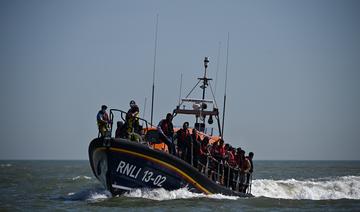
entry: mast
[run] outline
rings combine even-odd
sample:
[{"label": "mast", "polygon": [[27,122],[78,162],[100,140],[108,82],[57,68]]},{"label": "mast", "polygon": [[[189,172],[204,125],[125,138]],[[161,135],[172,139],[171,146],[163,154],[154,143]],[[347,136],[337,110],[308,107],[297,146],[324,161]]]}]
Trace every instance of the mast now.
[{"label": "mast", "polygon": [[[206,77],[206,76],[208,64],[209,62],[208,57],[205,57],[203,63],[204,61],[204,76],[201,80],[203,81],[203,85],[201,86],[200,86],[203,90],[202,100],[205,100],[205,92],[208,85],[208,80],[212,80]],[[203,107],[207,105],[203,103],[202,103],[201,106],[201,112],[203,112],[205,108]],[[203,121],[204,127],[205,125],[205,119],[204,117]],[[197,119],[196,117],[196,121],[197,123]],[[201,116],[200,119],[201,121]]]},{"label": "mast", "polygon": [[203,80],[203,85],[201,87],[203,90],[203,94],[202,98],[204,101],[205,97],[205,91],[208,84],[208,78],[206,78],[206,74],[209,61],[207,56],[206,58],[205,56],[204,63],[204,68],[205,68],[204,72],[204,76],[202,80]]},{"label": "mast", "polygon": [[156,18],[156,22],[155,39],[154,55],[153,72],[153,80],[152,91],[152,95],[151,112],[151,121],[150,119],[151,126],[153,123],[153,117],[154,101],[154,93],[155,85],[154,87],[155,82],[155,78],[156,62],[157,45],[158,23],[158,17],[159,15],[157,14]]},{"label": "mast", "polygon": [[[221,125],[219,115],[219,110],[218,110],[211,84],[211,78],[207,78],[207,69],[209,61],[207,56],[205,57],[204,61],[204,73],[203,77],[199,78],[197,83],[185,97],[180,102],[177,106],[173,111],[174,117],[178,114],[191,115],[195,115],[196,119],[195,124],[195,128],[202,132],[205,132],[205,122],[207,117],[208,123],[210,125],[214,123],[213,116],[217,121],[220,136],[222,135],[221,130]],[[188,98],[190,95],[199,84],[203,94],[201,99],[192,98]],[[214,100],[205,99],[205,91],[207,87],[210,87],[211,93]],[[202,123],[197,122],[199,117]],[[193,105],[189,107],[186,107],[190,105]]]}]

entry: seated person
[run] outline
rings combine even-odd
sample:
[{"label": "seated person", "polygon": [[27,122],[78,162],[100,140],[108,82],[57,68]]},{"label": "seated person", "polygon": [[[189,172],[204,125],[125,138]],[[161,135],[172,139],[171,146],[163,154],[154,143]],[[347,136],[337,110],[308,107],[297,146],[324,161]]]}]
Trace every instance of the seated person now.
[{"label": "seated person", "polygon": [[117,124],[117,128],[115,134],[115,138],[128,138],[128,135],[125,124],[121,121],[118,121]]}]

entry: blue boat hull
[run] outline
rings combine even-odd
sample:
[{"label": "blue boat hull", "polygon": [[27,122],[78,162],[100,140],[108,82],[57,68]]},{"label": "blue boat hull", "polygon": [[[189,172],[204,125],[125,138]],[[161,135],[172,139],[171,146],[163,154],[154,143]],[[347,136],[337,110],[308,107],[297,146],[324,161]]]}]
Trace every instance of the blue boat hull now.
[{"label": "blue boat hull", "polygon": [[89,144],[89,159],[94,174],[113,195],[119,195],[126,191],[139,188],[163,188],[167,190],[174,190],[186,187],[192,192],[210,194],[219,193],[227,195],[250,197],[251,195],[230,190],[212,181],[196,169],[184,161],[174,156],[167,153],[149,148],[145,145],[124,139],[106,138],[96,138]]}]

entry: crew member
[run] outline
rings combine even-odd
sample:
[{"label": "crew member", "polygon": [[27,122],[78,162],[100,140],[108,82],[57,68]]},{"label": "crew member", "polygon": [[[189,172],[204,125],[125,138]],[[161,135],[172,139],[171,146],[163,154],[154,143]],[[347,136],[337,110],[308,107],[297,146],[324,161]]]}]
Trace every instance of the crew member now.
[{"label": "crew member", "polygon": [[130,108],[127,113],[126,116],[127,133],[130,135],[131,134],[135,132],[135,133],[139,133],[140,132],[139,117],[139,108],[136,104],[134,100],[131,100],[130,103]]},{"label": "crew member", "polygon": [[99,131],[99,137],[102,137],[109,136],[110,126],[111,122],[110,121],[109,116],[106,111],[107,107],[106,105],[102,105],[101,108],[101,109],[97,114],[97,123]]},{"label": "crew member", "polygon": [[171,113],[169,113],[166,115],[166,119],[162,119],[159,123],[157,129],[159,133],[159,138],[161,142],[165,143],[168,147],[170,154],[175,154],[175,148],[173,144],[173,136],[174,132],[173,128],[172,119],[173,117]]}]

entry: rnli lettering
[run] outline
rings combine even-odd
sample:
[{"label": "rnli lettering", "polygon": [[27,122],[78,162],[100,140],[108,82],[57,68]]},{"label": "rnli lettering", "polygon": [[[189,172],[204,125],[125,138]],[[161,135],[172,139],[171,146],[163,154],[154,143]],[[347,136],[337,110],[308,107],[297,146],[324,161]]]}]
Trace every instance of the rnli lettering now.
[{"label": "rnli lettering", "polygon": [[137,168],[135,165],[127,163],[123,161],[120,161],[116,170],[116,172],[118,172],[122,174],[126,175],[132,178],[137,179],[138,176],[141,171],[141,168]]},{"label": "rnli lettering", "polygon": [[139,180],[143,181],[143,182],[152,184],[159,187],[162,187],[164,182],[166,181],[166,177],[161,175],[158,175],[151,171],[147,170],[141,172],[142,168],[138,168],[138,167],[132,164],[122,161],[120,161],[117,167],[116,172],[125,175],[134,179],[138,179],[139,173],[140,175]]}]

